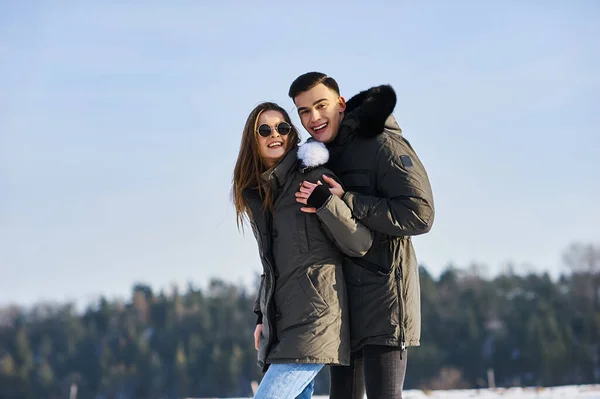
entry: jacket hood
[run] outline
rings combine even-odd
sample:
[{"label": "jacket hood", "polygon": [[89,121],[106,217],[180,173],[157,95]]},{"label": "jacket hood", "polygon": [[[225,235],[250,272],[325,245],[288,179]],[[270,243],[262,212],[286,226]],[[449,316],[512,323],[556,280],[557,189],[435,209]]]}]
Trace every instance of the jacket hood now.
[{"label": "jacket hood", "polygon": [[399,129],[395,120],[389,122],[387,118],[391,117],[395,107],[397,99],[395,91],[390,85],[380,85],[365,90],[354,96],[347,101],[346,116],[345,120],[354,125],[352,129],[357,136],[368,137],[372,137],[376,136],[382,132],[386,126],[386,123],[393,123],[395,129]]}]

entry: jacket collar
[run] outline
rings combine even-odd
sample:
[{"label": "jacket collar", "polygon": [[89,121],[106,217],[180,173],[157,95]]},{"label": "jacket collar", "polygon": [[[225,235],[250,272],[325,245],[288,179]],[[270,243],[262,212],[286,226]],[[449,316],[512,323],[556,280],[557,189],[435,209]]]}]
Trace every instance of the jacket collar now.
[{"label": "jacket collar", "polygon": [[298,153],[298,147],[296,146],[286,153],[280,161],[273,167],[262,173],[261,179],[264,184],[270,184],[275,193],[284,185],[290,172],[294,170],[298,163],[297,155]]},{"label": "jacket collar", "polygon": [[345,114],[344,118],[341,123],[337,137],[331,144],[335,146],[344,144],[356,137],[363,137],[365,138],[374,137],[382,133],[386,129],[392,130],[401,133],[401,130],[392,113],[395,107],[397,98],[394,89],[389,85],[381,85],[365,90],[354,96],[347,102]]}]

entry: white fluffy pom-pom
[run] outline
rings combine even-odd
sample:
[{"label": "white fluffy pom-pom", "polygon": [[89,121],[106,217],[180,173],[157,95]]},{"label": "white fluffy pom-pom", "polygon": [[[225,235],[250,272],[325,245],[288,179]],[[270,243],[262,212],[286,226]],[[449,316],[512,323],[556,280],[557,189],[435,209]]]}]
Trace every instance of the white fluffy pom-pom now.
[{"label": "white fluffy pom-pom", "polygon": [[298,154],[298,158],[303,161],[304,166],[309,167],[314,167],[319,166],[324,164],[328,161],[329,157],[329,153],[324,143],[312,140],[304,143],[303,145],[299,146]]}]

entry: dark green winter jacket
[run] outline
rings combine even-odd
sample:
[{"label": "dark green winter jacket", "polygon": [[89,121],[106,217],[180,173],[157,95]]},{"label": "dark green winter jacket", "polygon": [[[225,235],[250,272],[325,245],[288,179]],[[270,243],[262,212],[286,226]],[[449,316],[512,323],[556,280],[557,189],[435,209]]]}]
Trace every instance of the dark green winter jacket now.
[{"label": "dark green winter jacket", "polygon": [[358,258],[367,252],[372,242],[372,233],[353,218],[347,205],[340,199],[332,194],[316,213],[304,213],[300,209],[303,205],[296,201],[295,194],[303,180],[316,183],[324,173],[335,178],[332,172],[320,165],[327,160],[328,154],[325,146],[320,143],[307,143],[288,152],[277,165],[263,175],[264,184],[271,185],[274,202],[273,213],[264,211],[262,202],[256,190],[245,190],[244,195],[250,209],[250,217],[264,271],[254,311],[262,316],[263,329],[258,352],[258,363],[265,371],[270,363],[317,363],[337,365],[349,364],[350,341],[347,294],[342,267],[344,254]]},{"label": "dark green winter jacket", "polygon": [[421,320],[418,262],[410,237],[429,232],[434,220],[434,201],[427,173],[413,148],[405,137],[392,114],[396,103],[396,96],[392,87],[386,85],[372,88],[355,96],[348,101],[346,113],[334,142],[327,145],[330,155],[328,166],[341,180],[347,191],[343,198],[356,218],[374,232],[374,241],[369,251],[363,257],[347,257],[344,266],[344,272],[347,284],[351,321],[351,335],[352,349],[356,350],[366,344],[377,344],[395,346],[418,346],[420,342]]}]

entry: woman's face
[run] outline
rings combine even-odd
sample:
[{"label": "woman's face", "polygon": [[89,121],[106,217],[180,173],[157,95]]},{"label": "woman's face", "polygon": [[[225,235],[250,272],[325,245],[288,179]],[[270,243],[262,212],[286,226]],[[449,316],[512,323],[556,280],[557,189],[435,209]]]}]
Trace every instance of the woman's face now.
[{"label": "woman's face", "polygon": [[291,126],[286,122],[283,116],[279,111],[269,110],[262,112],[258,120],[256,135],[260,154],[264,164],[268,168],[273,167],[285,154]]}]

